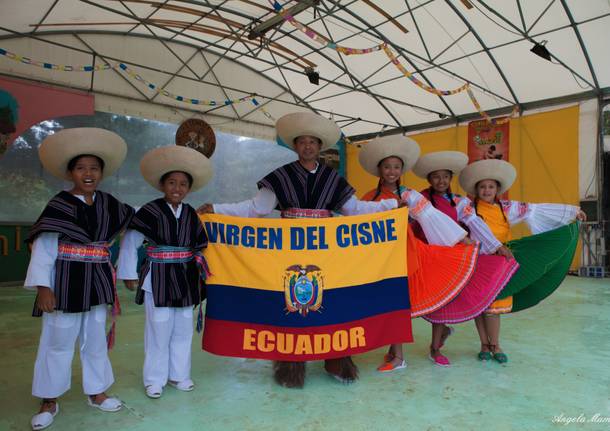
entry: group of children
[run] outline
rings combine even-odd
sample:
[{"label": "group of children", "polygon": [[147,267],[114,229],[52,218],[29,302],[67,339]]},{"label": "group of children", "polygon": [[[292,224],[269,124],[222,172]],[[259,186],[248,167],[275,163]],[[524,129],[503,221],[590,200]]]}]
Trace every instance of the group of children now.
[{"label": "group of children", "polygon": [[[469,164],[466,154],[454,151],[444,151],[427,154],[419,158],[419,145],[407,136],[375,138],[360,153],[360,163],[370,173],[379,177],[378,187],[365,194],[363,199],[393,198],[399,201],[410,195],[423,196],[424,208],[434,206],[468,231],[462,242],[476,241],[480,247],[476,268],[468,281],[444,303],[439,298],[437,306],[432,306],[422,313],[413,312],[413,316],[421,316],[432,323],[432,341],[430,347],[430,358],[436,365],[449,366],[451,361],[439,351],[453,330],[448,323],[459,323],[474,319],[482,343],[478,358],[483,361],[493,359],[500,363],[507,363],[508,357],[499,346],[500,314],[515,312],[535,305],[552,293],[558,287],[565,276],[572,260],[578,239],[577,229],[569,225],[573,220],[586,220],[585,213],[576,206],[560,204],[531,204],[501,199],[502,194],[510,189],[516,178],[516,170],[510,163],[500,160],[482,160]],[[412,305],[414,296],[422,302],[439,291],[445,282],[434,274],[441,269],[446,270],[452,266],[451,253],[447,250],[441,262],[419,265],[417,270],[424,273],[421,277],[413,277],[415,283],[410,283]],[[412,239],[417,238],[429,244],[443,244],[421,226],[421,220],[410,224],[414,235],[410,235],[410,252],[415,252],[420,260],[425,260],[430,248]],[[378,371],[387,372],[406,367],[400,345],[391,345]],[[426,179],[430,185],[421,195],[400,185],[400,176],[412,168],[418,177]],[[510,242],[510,227],[522,221],[526,222],[534,236]],[[452,193],[450,183],[454,175],[459,175],[459,184],[475,201]],[[410,212],[420,212],[422,206],[415,203]],[[419,279],[427,280],[427,284],[417,283]],[[445,233],[440,236],[445,239],[451,236]]]},{"label": "group of children", "polygon": [[[31,230],[28,239],[32,244],[32,254],[24,286],[38,290],[33,314],[43,318],[42,332],[34,370],[32,394],[42,399],[40,410],[31,420],[32,430],[40,430],[48,427],[59,410],[58,398],[70,388],[74,345],[78,338],[82,368],[83,390],[90,406],[109,413],[122,409],[122,402],[105,394],[114,381],[108,350],[114,342],[114,320],[120,309],[116,286],[116,277],[123,279],[127,288],[137,290],[136,303],[145,305],[145,356],[143,376],[146,393],[150,398],[160,398],[164,385],[169,384],[182,391],[190,391],[195,387],[190,375],[193,326],[193,308],[204,299],[203,281],[209,272],[202,253],[207,244],[207,237],[195,209],[182,201],[188,192],[203,187],[212,176],[211,161],[191,148],[174,146],[155,149],[146,154],[140,163],[144,179],[162,193],[163,197],[146,204],[137,211],[108,194],[97,189],[99,182],[116,171],[123,161],[127,151],[126,143],[117,135],[106,130],[93,128],[76,128],[61,131],[46,138],[39,148],[40,159],[45,169],[56,177],[72,182],[72,188],[52,198]],[[109,246],[124,230],[117,275],[110,259]],[[147,241],[146,256],[137,276],[137,247]],[[109,304],[113,321],[110,332],[106,335],[106,317]]]},{"label": "group of children", "polygon": [[[137,211],[97,188],[101,180],[117,171],[128,150],[120,136],[100,128],[65,129],[45,139],[38,150],[43,167],[50,173],[74,184],[51,199],[27,237],[33,248],[25,285],[38,291],[33,314],[42,317],[42,331],[34,371],[32,394],[42,399],[40,410],[30,421],[34,431],[48,427],[59,410],[58,398],[70,388],[73,347],[78,339],[83,373],[83,388],[90,406],[109,412],[121,410],[122,402],[105,394],[114,381],[108,351],[114,340],[114,318],[120,311],[115,278],[123,279],[127,288],[136,291],[136,302],[145,308],[145,356],[143,374],[146,396],[160,398],[167,384],[185,392],[195,388],[190,374],[194,308],[205,298],[204,281],[209,272],[202,251],[207,245],[206,235],[195,209],[183,201],[188,192],[202,188],[213,175],[210,160],[191,148],[172,146],[152,150],[140,161],[143,178],[164,196],[146,204]],[[346,215],[388,210],[400,206],[409,206],[412,220],[408,252],[418,260],[409,275],[413,314],[432,322],[431,360],[437,365],[449,366],[449,359],[439,352],[452,330],[447,324],[475,319],[481,341],[480,360],[508,361],[499,343],[500,314],[530,308],[555,290],[565,275],[565,264],[576,240],[558,228],[584,216],[578,207],[555,204],[529,204],[499,199],[515,180],[516,172],[508,162],[488,159],[467,165],[467,156],[457,152],[438,152],[419,157],[420,150],[415,141],[403,136],[375,138],[359,154],[363,168],[380,179],[378,187],[357,200],[353,188],[333,170],[317,162],[321,148],[338,141],[340,131],[332,121],[309,113],[287,115],[278,121],[278,135],[292,145],[300,160],[275,170],[258,183],[259,191],[254,199],[236,204],[205,204],[199,212],[217,212],[249,217],[265,215],[277,207],[285,217],[325,217],[335,210]],[[278,382],[287,386],[303,386],[304,363],[277,363],[274,367]],[[341,381],[350,381],[357,377],[357,369],[349,357],[326,361],[326,370]],[[391,345],[378,371],[389,372],[406,367],[401,345]],[[548,232],[520,247],[519,241],[509,243],[511,225],[525,220],[534,234]],[[422,194],[400,185],[400,176],[412,169],[431,184]],[[116,275],[110,259],[109,246],[124,231]],[[554,250],[545,262],[529,259],[532,250],[547,247],[550,240]],[[457,174],[462,188],[475,198],[473,202],[450,191],[451,178]],[[473,266],[460,277],[442,276],[457,269],[468,253]],[[137,249],[146,242],[145,259],[137,272]],[[110,332],[106,334],[106,318],[109,307],[113,321]],[[433,247],[445,246],[440,254]]]}]

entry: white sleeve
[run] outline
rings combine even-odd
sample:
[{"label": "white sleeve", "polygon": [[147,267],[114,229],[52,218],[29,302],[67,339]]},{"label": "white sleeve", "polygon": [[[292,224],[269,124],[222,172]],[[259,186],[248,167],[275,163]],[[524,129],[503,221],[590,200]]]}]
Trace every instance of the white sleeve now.
[{"label": "white sleeve", "polygon": [[429,244],[448,246],[453,246],[467,236],[467,232],[463,229],[448,216],[435,208],[426,198],[417,191],[409,189],[402,193],[401,198],[409,208],[409,216],[418,221],[422,228]]},{"label": "white sleeve", "polygon": [[470,238],[481,243],[480,252],[483,254],[493,254],[503,245],[493,234],[486,223],[479,217],[475,213],[470,200],[466,197],[461,197],[457,203],[456,208],[458,216],[458,220],[466,225],[470,231]]},{"label": "white sleeve", "polygon": [[[523,218],[533,234],[541,233],[555,229],[570,223],[575,219],[580,207],[571,205],[543,203],[545,204],[527,204],[527,210]],[[509,222],[511,222],[511,218],[509,215]]]},{"label": "white sleeve", "polygon": [[137,251],[144,241],[145,237],[142,233],[136,230],[128,229],[121,240],[120,247],[119,256],[117,264],[117,279],[126,280],[138,280],[137,265],[138,256]]},{"label": "white sleeve", "polygon": [[213,207],[215,213],[243,217],[247,217],[251,218],[256,217],[262,217],[270,214],[277,205],[277,198],[273,191],[263,187],[257,193],[253,199],[251,199],[236,203],[214,204]]},{"label": "white sleeve", "polygon": [[366,201],[358,200],[353,194],[340,209],[341,214],[348,216],[351,215],[365,214],[377,212],[381,212],[397,208],[398,204],[395,199],[385,199],[377,202],[371,201]]},{"label": "white sleeve", "polygon": [[54,285],[54,276],[55,262],[57,258],[58,248],[58,243],[59,233],[46,232],[39,235],[33,242],[30,262],[28,268],[26,278],[23,286],[27,289],[34,290],[39,286],[50,287],[53,291]]}]

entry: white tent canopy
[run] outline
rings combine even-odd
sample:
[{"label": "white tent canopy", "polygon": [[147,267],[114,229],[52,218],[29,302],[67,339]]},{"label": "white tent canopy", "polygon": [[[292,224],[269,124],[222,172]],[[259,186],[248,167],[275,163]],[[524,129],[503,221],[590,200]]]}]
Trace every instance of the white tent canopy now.
[{"label": "white tent canopy", "polygon": [[[219,128],[251,136],[272,136],[274,119],[294,110],[312,110],[334,118],[348,136],[365,136],[386,129],[412,130],[480,116],[466,92],[441,97],[417,86],[392,64],[382,49],[362,55],[345,55],[316,41],[279,16],[267,0],[105,0],[22,0],[4,1],[0,21],[0,47],[10,55],[0,55],[0,73],[95,92],[97,109],[136,114],[149,118],[178,119],[197,111]],[[297,5],[304,10],[294,14],[296,20],[339,46],[361,49],[387,44],[403,66],[425,85],[447,91],[468,83],[483,110],[492,115],[507,114],[516,106],[526,110],[555,103],[601,97],[610,93],[610,58],[607,46],[610,36],[610,2],[606,0],[346,0],[281,1],[284,11]],[[11,53],[36,61],[69,66],[108,65],[111,69],[83,72],[45,69],[9,58]],[[278,24],[259,37],[249,41],[248,33],[275,17]],[[553,61],[548,61],[530,52],[535,43],[545,42]],[[319,73],[319,86],[311,84],[304,72],[307,66]],[[187,103],[175,97],[220,102],[215,106]],[[234,100],[255,94],[255,101],[225,104],[224,100]],[[147,83],[168,91],[167,96],[147,87]]]}]

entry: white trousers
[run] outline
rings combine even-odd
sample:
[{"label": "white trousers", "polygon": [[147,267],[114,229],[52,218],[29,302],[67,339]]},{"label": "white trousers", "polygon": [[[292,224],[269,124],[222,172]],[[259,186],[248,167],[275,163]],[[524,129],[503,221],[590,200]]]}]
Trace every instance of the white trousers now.
[{"label": "white trousers", "polygon": [[143,371],[144,386],[155,385],[162,387],[166,385],[169,380],[179,382],[190,379],[191,365],[191,351],[193,332],[193,306],[177,308],[169,307],[155,307],[152,292],[146,292],[144,301],[146,314],[144,348],[145,346],[145,357]]},{"label": "white trousers", "polygon": [[34,371],[32,387],[32,393],[35,397],[44,398],[57,398],[71,388],[72,362],[74,354],[75,344],[78,338],[82,371],[82,382],[84,394],[95,395],[106,391],[113,384],[114,379],[107,349],[105,327],[107,305],[99,305],[91,308],[90,312],[76,313],[65,313],[58,311],[51,313],[43,313],[42,320],[42,331]]}]

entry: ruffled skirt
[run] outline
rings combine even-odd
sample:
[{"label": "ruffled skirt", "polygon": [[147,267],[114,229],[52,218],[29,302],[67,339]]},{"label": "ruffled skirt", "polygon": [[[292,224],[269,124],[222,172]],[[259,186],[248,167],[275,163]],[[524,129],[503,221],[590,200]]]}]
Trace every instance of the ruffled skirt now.
[{"label": "ruffled skirt", "polygon": [[467,285],[473,275],[478,256],[478,246],[459,244],[452,247],[429,245],[416,238],[409,227],[408,242],[408,276],[411,311],[412,317],[417,317],[434,312],[454,300]]},{"label": "ruffled skirt", "polygon": [[[579,236],[579,227],[577,222],[543,233],[526,237],[507,243],[520,266],[518,270],[506,286],[497,297],[498,301],[492,304],[487,313],[497,314],[520,311],[534,306],[553,293],[563,281],[568,272],[576,250]],[[509,303],[512,297],[512,306],[502,305],[499,301]]]},{"label": "ruffled skirt", "polygon": [[478,259],[477,265],[473,275],[468,283],[455,299],[443,307],[422,317],[432,323],[460,323],[473,319],[485,311],[495,299],[498,294],[507,284],[519,267],[515,259],[507,259],[503,256],[481,255]]}]

